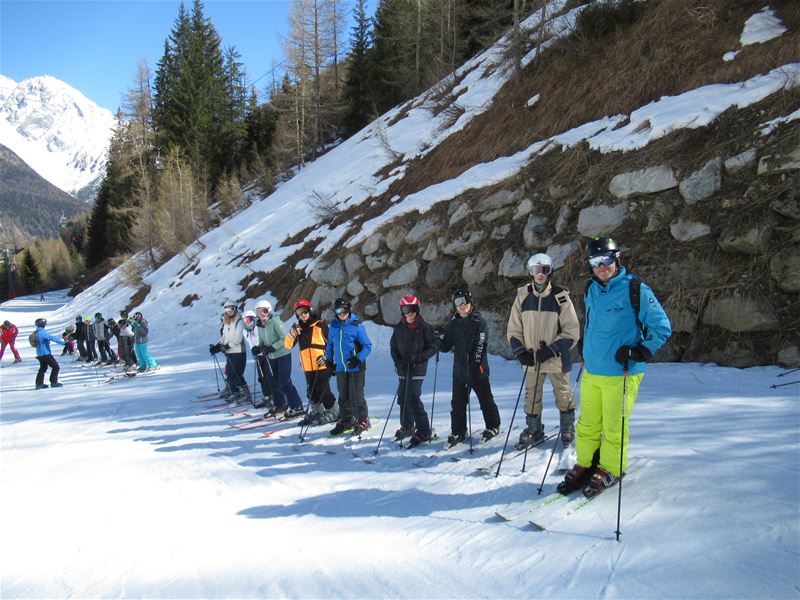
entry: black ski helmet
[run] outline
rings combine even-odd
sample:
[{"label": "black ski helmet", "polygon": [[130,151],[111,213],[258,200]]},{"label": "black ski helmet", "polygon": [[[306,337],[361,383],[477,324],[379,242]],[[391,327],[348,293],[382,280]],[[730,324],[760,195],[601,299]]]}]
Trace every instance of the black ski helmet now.
[{"label": "black ski helmet", "polygon": [[35,325],[38,327],[45,327],[48,321],[44,318],[37,318],[35,321]]},{"label": "black ski helmet", "polygon": [[[350,313],[352,308],[350,302],[344,298],[339,298],[335,299],[334,306],[334,310],[337,314]],[[343,311],[339,311],[339,309],[346,309]]]},{"label": "black ski helmet", "polygon": [[588,262],[588,259],[599,256],[609,256],[613,257],[619,266],[620,249],[615,240],[612,238],[604,236],[598,236],[588,242],[585,247],[584,255],[587,262],[587,267],[591,273],[592,269]]},{"label": "black ski helmet", "polygon": [[[471,294],[468,290],[464,289],[458,289],[454,290],[451,297],[454,305],[456,308],[460,303],[472,304],[472,298]],[[456,299],[463,299],[463,302],[456,303]]]}]

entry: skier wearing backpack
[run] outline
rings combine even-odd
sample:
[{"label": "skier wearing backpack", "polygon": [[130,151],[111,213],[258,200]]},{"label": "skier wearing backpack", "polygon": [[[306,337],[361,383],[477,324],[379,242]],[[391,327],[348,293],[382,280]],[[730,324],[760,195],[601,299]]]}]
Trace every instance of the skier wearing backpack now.
[{"label": "skier wearing backpack", "polygon": [[485,442],[499,434],[501,423],[498,409],[494,400],[489,379],[488,350],[488,327],[486,322],[472,304],[472,298],[469,291],[460,289],[453,292],[452,301],[456,312],[445,326],[438,345],[441,352],[454,351],[451,411],[451,434],[448,438],[447,445],[449,447],[464,441],[467,437],[467,409],[471,390],[475,390],[483,416],[485,428],[481,435],[481,441]]},{"label": "skier wearing backpack", "polygon": [[14,363],[21,362],[21,358],[15,346],[15,341],[18,335],[18,328],[8,320],[5,320],[0,327],[0,359],[1,361],[7,345],[9,346],[14,357]]},{"label": "skier wearing backpack", "polygon": [[535,444],[544,438],[544,427],[542,423],[542,397],[545,377],[549,376],[554,392],[557,407],[559,411],[561,440],[565,448],[571,445],[574,440],[575,407],[571,397],[569,376],[572,364],[570,349],[576,345],[580,335],[580,325],[568,290],[551,284],[552,258],[544,253],[538,253],[529,258],[526,269],[534,281],[518,289],[511,309],[507,330],[507,337],[515,357],[524,368],[526,393],[525,402],[526,426],[519,438],[516,449],[522,450]]},{"label": "skier wearing backpack", "polygon": [[[592,497],[617,483],[627,465],[628,422],[645,369],[645,364],[672,334],[669,319],[651,289],[627,271],[620,261],[620,251],[616,242],[608,237],[597,237],[586,244],[585,255],[591,278],[584,297],[586,313],[583,334],[583,351],[585,370],[581,382],[581,403],[579,420],[576,429],[577,462],[558,486],[558,491],[565,494],[581,488],[587,497]],[[622,404],[625,397],[625,432],[622,431]]]},{"label": "skier wearing backpack", "polygon": [[364,396],[366,360],[372,349],[372,344],[361,321],[352,311],[351,303],[342,297],[334,301],[334,318],[330,325],[325,358],[328,369],[336,374],[339,408],[339,418],[330,435],[339,435],[352,427],[353,435],[359,435],[370,428],[367,402]]},{"label": "skier wearing backpack", "polygon": [[298,423],[302,426],[328,424],[338,419],[338,409],[335,398],[330,387],[330,375],[325,364],[325,352],[328,336],[328,324],[319,317],[309,300],[301,299],[294,304],[293,309],[298,320],[290,329],[284,340],[285,347],[289,349],[299,345],[300,351],[300,363],[305,375],[309,405],[307,415]]},{"label": "skier wearing backpack", "polygon": [[437,353],[437,339],[432,327],[420,315],[420,302],[415,295],[407,295],[400,299],[401,320],[395,325],[390,342],[390,350],[396,371],[400,379],[397,391],[397,401],[399,405],[401,426],[395,434],[395,441],[399,442],[410,436],[409,447],[415,447],[431,439],[431,426],[421,398],[422,383],[426,375],[428,360]]},{"label": "skier wearing backpack", "polygon": [[50,346],[51,341],[61,345],[66,344],[63,340],[51,334],[44,329],[48,321],[42,317],[35,320],[36,351],[37,359],[40,365],[35,381],[35,389],[38,390],[48,388],[48,384],[44,384],[44,377],[48,368],[52,369],[49,377],[50,387],[61,387],[64,385],[58,382],[58,376],[60,368],[58,363],[51,353]]},{"label": "skier wearing backpack", "polygon": [[255,353],[266,356],[265,364],[266,368],[264,374],[272,394],[273,409],[267,412],[265,416],[276,416],[282,412],[285,419],[296,417],[304,413],[304,404],[291,379],[291,350],[285,346],[284,342],[286,335],[283,324],[279,316],[275,314],[270,303],[263,299],[257,304],[256,313],[259,319],[258,332],[260,345],[254,348]]}]

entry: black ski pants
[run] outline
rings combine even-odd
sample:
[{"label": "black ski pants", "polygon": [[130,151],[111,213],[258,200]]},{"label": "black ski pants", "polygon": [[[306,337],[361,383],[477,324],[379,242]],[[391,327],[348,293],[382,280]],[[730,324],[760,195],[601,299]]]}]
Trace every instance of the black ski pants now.
[{"label": "black ski pants", "polygon": [[404,429],[415,430],[423,439],[427,439],[430,435],[431,431],[430,424],[421,397],[423,378],[400,377],[397,394],[397,399],[400,409],[400,419],[401,425]]},{"label": "black ski pants", "polygon": [[337,387],[339,398],[340,419],[346,423],[352,422],[356,422],[368,419],[368,407],[364,396],[365,376],[365,369],[366,365],[362,364],[359,371],[337,372],[336,375]]},{"label": "black ski pants", "polygon": [[321,402],[326,410],[332,409],[336,402],[336,398],[331,390],[330,383],[330,376],[327,369],[312,371],[305,371],[305,375],[307,386],[307,395],[310,402],[316,404]]},{"label": "black ski pants", "polygon": [[454,377],[453,382],[451,408],[451,433],[467,436],[467,410],[470,392],[474,391],[477,395],[486,428],[500,428],[500,418],[498,408],[494,400],[488,376],[470,375],[466,380]]},{"label": "black ski pants", "polygon": [[58,382],[58,377],[60,366],[51,353],[43,356],[37,356],[40,366],[36,376],[35,383],[37,385],[42,385],[44,381],[44,377],[48,367],[51,369],[49,380],[52,385]]}]

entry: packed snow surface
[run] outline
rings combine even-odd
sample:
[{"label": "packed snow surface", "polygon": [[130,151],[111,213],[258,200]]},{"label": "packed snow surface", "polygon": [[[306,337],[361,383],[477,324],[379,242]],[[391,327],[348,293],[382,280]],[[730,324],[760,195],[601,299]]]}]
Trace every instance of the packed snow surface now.
[{"label": "packed snow surface", "polygon": [[[207,352],[216,324],[187,332],[179,309],[167,307],[152,316],[151,352],[163,366],[156,374],[104,383],[113,368],[82,367],[61,356],[63,389],[33,391],[36,363],[26,338],[37,315],[52,318],[47,329],[58,333],[80,307],[50,293],[43,304],[35,297],[17,299],[0,306],[0,317],[19,324],[23,362],[13,366],[7,354],[2,364],[0,548],[2,598],[112,597],[483,598],[798,598],[800,586],[800,409],[797,385],[770,388],[797,378],[774,366],[741,370],[701,364],[653,364],[648,368],[631,421],[631,482],[623,486],[620,542],[615,541],[617,489],[541,532],[522,521],[502,522],[493,514],[536,496],[553,442],[529,452],[524,474],[521,458],[506,461],[498,478],[475,471],[499,457],[504,439],[441,453],[441,441],[413,450],[399,449],[390,439],[398,423],[396,406],[386,422],[397,381],[389,363],[389,328],[367,325],[376,348],[368,361],[366,392],[372,417],[380,419],[359,443],[328,435],[328,427],[311,428],[307,444],[300,445],[296,427],[267,438],[262,432],[279,426],[240,431],[231,426],[246,420],[197,397],[216,390],[215,367]],[[441,437],[448,434],[450,354],[443,354],[437,370],[432,359],[422,397],[430,413],[436,371],[435,428]],[[492,356],[492,385],[507,432],[522,376],[517,364]],[[551,429],[558,421],[551,389],[546,386],[544,422]],[[483,428],[476,402],[472,414],[473,436]],[[543,493],[550,493],[561,476],[548,473]],[[292,375],[300,393],[305,389],[300,371]],[[510,437],[515,441],[522,421],[519,412]],[[374,453],[384,424],[387,432],[377,457]],[[431,455],[430,463],[420,468],[412,464]]]}]

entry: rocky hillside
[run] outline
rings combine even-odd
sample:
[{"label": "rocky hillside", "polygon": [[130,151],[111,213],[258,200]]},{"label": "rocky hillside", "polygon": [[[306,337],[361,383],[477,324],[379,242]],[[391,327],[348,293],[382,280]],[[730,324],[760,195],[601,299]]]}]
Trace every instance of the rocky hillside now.
[{"label": "rocky hillside", "polygon": [[560,266],[555,278],[580,300],[587,274],[579,250],[592,235],[613,235],[624,248],[624,262],[654,288],[671,317],[675,333],[660,359],[711,362],[740,366],[771,363],[800,366],[800,179],[800,8],[795,2],[695,2],[672,0],[588,4],[556,0],[524,22],[525,44],[517,70],[509,54],[510,38],[503,39],[423,95],[391,111],[240,214],[232,218],[149,277],[131,303],[146,305],[173,296],[188,308],[187,324],[216,314],[224,296],[246,303],[267,293],[284,309],[304,295],[324,310],[338,295],[348,295],[364,317],[391,324],[398,319],[397,298],[413,290],[423,299],[425,317],[437,325],[448,319],[450,290],[468,285],[492,328],[491,350],[506,355],[505,325],[515,288],[527,282],[523,264],[531,253],[547,251]]}]

